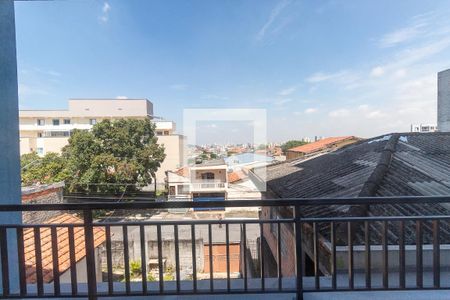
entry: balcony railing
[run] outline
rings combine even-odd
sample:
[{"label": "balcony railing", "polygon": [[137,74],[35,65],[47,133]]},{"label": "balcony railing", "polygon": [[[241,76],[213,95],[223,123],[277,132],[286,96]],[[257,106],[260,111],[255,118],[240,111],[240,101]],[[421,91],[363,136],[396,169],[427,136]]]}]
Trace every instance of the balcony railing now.
[{"label": "balcony railing", "polygon": [[210,190],[225,190],[227,187],[227,183],[223,181],[219,180],[198,180],[200,181],[195,181],[191,183],[191,191]]},{"label": "balcony railing", "polygon": [[[0,212],[59,211],[76,212],[82,217],[83,223],[61,224],[0,224],[1,280],[0,298],[88,297],[92,299],[107,296],[121,297],[163,295],[189,295],[293,293],[300,299],[308,292],[345,291],[450,289],[450,282],[440,278],[449,275],[448,256],[449,246],[445,244],[450,217],[444,208],[440,215],[420,216],[408,214],[385,216],[349,217],[302,217],[306,207],[316,207],[318,212],[329,206],[363,205],[371,207],[377,205],[395,205],[400,208],[410,205],[438,205],[450,203],[450,197],[408,197],[321,199],[282,199],[253,201],[249,200],[204,202],[160,202],[10,205],[0,205]],[[144,211],[174,208],[203,208],[216,206],[235,207],[261,207],[265,209],[284,207],[292,216],[261,219],[155,220],[114,222],[94,219],[96,210]],[[59,233],[61,229],[66,232],[70,247],[69,283],[63,283],[57,258],[63,241]],[[104,280],[97,280],[95,234],[100,228],[105,234]],[[83,230],[86,265],[86,281],[77,277],[79,265],[75,253],[80,245],[76,244],[73,233]],[[214,246],[214,241],[219,231],[223,233],[223,243],[217,243],[225,248],[225,271],[221,276],[216,270],[221,264],[213,260]],[[34,263],[25,260],[24,233],[27,229],[34,232]],[[240,235],[239,242],[240,251],[238,276],[232,276],[232,246],[236,241],[231,238],[238,231]],[[170,255],[164,247],[169,235],[174,239],[173,276],[167,276],[165,264]],[[51,257],[44,257],[41,235],[44,230],[50,231]],[[130,237],[140,251],[137,256],[142,263],[137,267],[131,263]],[[117,249],[121,250],[123,278],[117,278],[114,265]],[[49,283],[43,276],[49,272],[42,265],[49,260],[52,267],[51,273],[53,280]],[[28,282],[29,267],[37,274],[32,283]],[[292,263],[295,267],[293,275],[284,269]],[[305,268],[307,255],[312,264],[312,271]],[[151,279],[149,272],[152,263],[157,271]],[[112,246],[119,235],[121,247]],[[249,249],[249,245],[254,237],[257,247]],[[17,248],[18,264],[11,256]],[[183,264],[190,266],[189,275],[183,269]],[[276,242],[271,244],[269,231]],[[203,241],[200,247],[197,242],[201,236]],[[205,260],[199,250],[205,250]],[[18,276],[11,276],[16,269]]]}]

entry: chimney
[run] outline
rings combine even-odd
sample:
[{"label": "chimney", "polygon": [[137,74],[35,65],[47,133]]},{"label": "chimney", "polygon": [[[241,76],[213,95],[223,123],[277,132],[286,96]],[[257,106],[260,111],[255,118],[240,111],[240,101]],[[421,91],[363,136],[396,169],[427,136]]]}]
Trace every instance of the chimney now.
[{"label": "chimney", "polygon": [[438,131],[445,132],[450,132],[450,69],[446,70],[438,73],[438,106],[437,110],[438,114],[437,118],[438,120],[437,127],[438,125]]}]

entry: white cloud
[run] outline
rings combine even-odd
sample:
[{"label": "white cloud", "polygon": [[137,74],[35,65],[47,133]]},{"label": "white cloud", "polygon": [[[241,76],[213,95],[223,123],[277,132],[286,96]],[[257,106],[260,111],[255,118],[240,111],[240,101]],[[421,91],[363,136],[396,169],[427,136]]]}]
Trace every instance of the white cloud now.
[{"label": "white cloud", "polygon": [[406,70],[404,69],[400,69],[394,72],[394,77],[397,78],[401,78],[405,77],[406,73]]},{"label": "white cloud", "polygon": [[283,98],[279,99],[276,99],[273,103],[278,106],[281,106],[292,101],[292,99],[288,98]]},{"label": "white cloud", "polygon": [[349,75],[347,71],[338,71],[340,72],[332,73],[328,73],[318,72],[313,74],[305,80],[308,82],[311,83],[317,83],[334,79],[344,79]]},{"label": "white cloud", "polygon": [[213,94],[206,94],[208,95],[203,95],[202,98],[203,99],[222,100],[228,100],[229,98],[225,96],[221,96]]},{"label": "white cloud", "polygon": [[110,6],[109,2],[105,1],[103,4],[102,9],[102,13],[99,17],[100,22],[105,23],[107,23],[109,20],[109,14],[111,10],[111,4]]},{"label": "white cloud", "polygon": [[316,108],[307,108],[305,111],[306,114],[312,114],[318,111],[318,109]]},{"label": "white cloud", "polygon": [[18,86],[18,92],[19,96],[24,96],[49,95],[49,93],[48,91],[38,87],[32,86],[27,84],[19,83]]},{"label": "white cloud", "polygon": [[421,34],[424,24],[413,24],[413,25],[395,30],[395,31],[386,34],[379,40],[379,46],[382,48],[392,47],[404,42],[409,41],[415,38]]},{"label": "white cloud", "polygon": [[297,88],[294,86],[292,87],[286,88],[280,91],[279,94],[281,96],[286,96],[290,95],[295,92]]},{"label": "white cloud", "polygon": [[[269,17],[266,22],[257,33],[256,38],[258,40],[263,40],[265,36],[270,27],[271,27],[281,13],[291,2],[291,0],[282,0],[272,9],[270,14]],[[281,30],[280,25],[278,28],[277,26],[277,31]]]},{"label": "white cloud", "polygon": [[180,91],[185,90],[189,87],[188,86],[187,84],[173,84],[169,86],[171,89]]},{"label": "white cloud", "polygon": [[102,9],[103,13],[108,13],[111,9],[111,7],[109,3],[108,2],[104,2]]},{"label": "white cloud", "polygon": [[370,75],[371,73],[371,76],[375,77],[379,77],[383,75],[385,71],[384,70],[381,66],[377,66],[372,69]]},{"label": "white cloud", "polygon": [[335,110],[331,111],[330,111],[328,115],[331,117],[335,118],[339,118],[346,117],[350,115],[350,110],[343,108]]}]

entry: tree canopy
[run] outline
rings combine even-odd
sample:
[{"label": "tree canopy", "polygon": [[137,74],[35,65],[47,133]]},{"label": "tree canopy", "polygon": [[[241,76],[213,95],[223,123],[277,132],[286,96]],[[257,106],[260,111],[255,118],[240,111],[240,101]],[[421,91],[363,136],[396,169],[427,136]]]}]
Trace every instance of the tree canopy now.
[{"label": "tree canopy", "polygon": [[299,140],[290,140],[281,145],[281,148],[284,154],[287,150],[295,147],[300,146],[307,144],[307,142]]},{"label": "tree canopy", "polygon": [[26,185],[43,184],[57,182],[66,180],[68,177],[67,169],[65,168],[65,164],[63,158],[56,153],[49,153],[42,157],[38,156],[34,151],[33,153],[25,154],[21,156],[22,185]]},{"label": "tree canopy", "polygon": [[[41,171],[32,176],[27,174],[26,168],[22,175],[25,179],[29,177],[36,179],[41,182],[46,178],[50,182],[65,180],[66,186],[70,191],[83,192],[115,192],[123,190],[125,185],[129,185],[127,191],[138,186],[144,186],[150,184],[154,175],[165,158],[164,147],[157,144],[157,138],[154,133],[154,125],[148,120],[121,119],[116,121],[104,120],[96,124],[91,131],[81,130],[74,130],[69,139],[69,144],[63,148],[61,156],[56,154],[49,156],[55,164],[48,167],[54,167],[47,177]],[[36,154],[22,155],[22,165],[28,164],[30,160],[35,159],[45,160],[49,154],[42,158],[38,158]],[[62,170],[56,162],[61,163]],[[41,167],[35,163],[37,170]]]}]

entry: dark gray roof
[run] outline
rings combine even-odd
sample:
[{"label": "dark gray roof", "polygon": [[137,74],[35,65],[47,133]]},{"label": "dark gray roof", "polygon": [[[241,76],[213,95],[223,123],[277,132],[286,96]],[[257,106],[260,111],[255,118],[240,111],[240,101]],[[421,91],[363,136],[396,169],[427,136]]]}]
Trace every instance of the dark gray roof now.
[{"label": "dark gray roof", "polygon": [[269,189],[279,197],[309,198],[314,197],[339,197],[413,195],[443,195],[450,194],[450,133],[405,133],[403,134],[389,134],[352,144],[337,151],[306,160],[299,159],[293,161],[275,164],[267,167],[267,184]]},{"label": "dark gray roof", "polygon": [[[337,151],[307,160],[300,159],[293,161],[271,165],[267,167],[267,186],[269,191],[276,196],[282,198],[315,198],[377,196],[411,196],[450,195],[450,133],[412,133],[390,134],[362,141],[345,147]],[[367,214],[372,215],[441,215],[450,213],[446,206],[436,204],[419,204],[415,205],[372,205],[369,211],[362,211],[349,206],[305,207],[301,212],[306,216],[324,216],[355,215]],[[443,228],[444,233],[450,240],[450,228]]]}]

